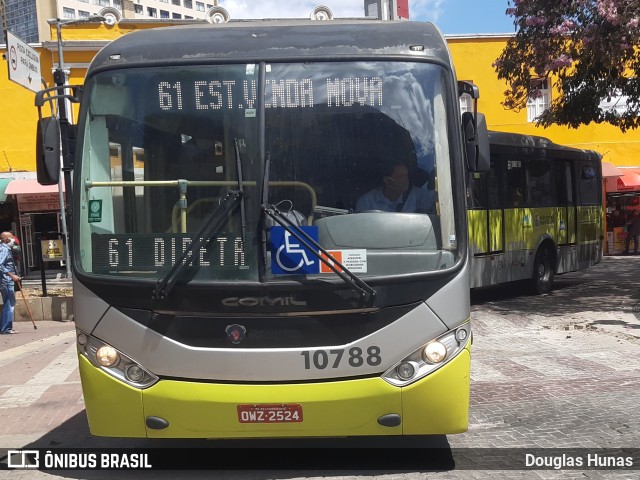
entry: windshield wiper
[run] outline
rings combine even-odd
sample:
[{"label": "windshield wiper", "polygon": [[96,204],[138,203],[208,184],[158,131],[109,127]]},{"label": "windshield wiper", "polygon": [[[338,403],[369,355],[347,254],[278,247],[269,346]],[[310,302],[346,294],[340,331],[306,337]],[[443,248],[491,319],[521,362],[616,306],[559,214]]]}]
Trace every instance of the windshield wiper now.
[{"label": "windshield wiper", "polygon": [[234,138],[234,146],[236,165],[237,175],[238,191],[240,195],[241,234],[243,243],[246,242],[246,219],[245,208],[244,195],[243,184],[242,169],[242,165],[238,140],[237,138]]},{"label": "windshield wiper", "polygon": [[179,277],[184,271],[193,261],[194,257],[191,253],[205,247],[227,222],[229,213],[233,213],[241,202],[243,195],[241,191],[229,191],[214,210],[203,220],[202,226],[198,232],[194,233],[194,240],[189,244],[168,273],[163,278],[159,279],[152,295],[153,300],[159,300],[167,298]]},{"label": "windshield wiper", "polygon": [[[271,154],[267,151],[265,158],[264,167],[261,190],[261,205],[266,205],[268,201],[268,195],[271,159]],[[262,248],[261,250],[262,254],[261,273],[263,276],[267,261],[267,237],[266,232],[267,228],[266,221],[266,216],[262,215],[261,218],[261,244]]]},{"label": "windshield wiper", "polygon": [[305,246],[308,250],[335,273],[354,290],[359,293],[365,306],[372,306],[374,302],[376,293],[373,288],[357,276],[336,259],[332,254],[319,244],[310,236],[296,225],[273,205],[267,205],[263,203],[261,207],[264,213],[270,217]]}]

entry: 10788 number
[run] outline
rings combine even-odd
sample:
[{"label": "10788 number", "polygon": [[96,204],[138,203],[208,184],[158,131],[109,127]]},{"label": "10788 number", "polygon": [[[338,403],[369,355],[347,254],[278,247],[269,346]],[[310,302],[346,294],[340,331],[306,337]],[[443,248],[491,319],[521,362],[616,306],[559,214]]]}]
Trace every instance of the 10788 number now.
[{"label": "10788 number", "polygon": [[382,362],[381,351],[380,347],[374,345],[367,348],[365,352],[361,347],[353,347],[347,350],[343,349],[322,350],[318,350],[311,352],[308,351],[300,352],[304,359],[304,368],[308,370],[312,368],[322,370],[328,368],[337,369],[343,362],[347,362],[349,366],[356,368],[364,366],[379,366]]}]

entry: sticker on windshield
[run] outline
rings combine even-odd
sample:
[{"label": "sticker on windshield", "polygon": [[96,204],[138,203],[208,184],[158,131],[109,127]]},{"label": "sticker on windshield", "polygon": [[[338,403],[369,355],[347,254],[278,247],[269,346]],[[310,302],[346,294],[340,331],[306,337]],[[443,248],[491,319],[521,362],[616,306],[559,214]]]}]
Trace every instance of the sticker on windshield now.
[{"label": "sticker on windshield", "polygon": [[96,200],[94,199],[88,201],[88,223],[102,222],[102,200],[100,199]]},{"label": "sticker on windshield", "polygon": [[[272,274],[318,274],[320,261],[315,253],[311,250],[305,247],[300,240],[280,226],[273,226],[270,231],[272,250]],[[318,228],[314,226],[297,226],[315,241],[318,242]]]},{"label": "sticker on windshield", "polygon": [[[350,250],[328,250],[332,257],[353,273],[367,273],[367,253],[366,249],[352,249]],[[320,273],[332,273],[333,271],[329,266],[322,262]],[[343,271],[332,260],[323,254],[322,256],[331,264],[335,266],[338,271]]]}]

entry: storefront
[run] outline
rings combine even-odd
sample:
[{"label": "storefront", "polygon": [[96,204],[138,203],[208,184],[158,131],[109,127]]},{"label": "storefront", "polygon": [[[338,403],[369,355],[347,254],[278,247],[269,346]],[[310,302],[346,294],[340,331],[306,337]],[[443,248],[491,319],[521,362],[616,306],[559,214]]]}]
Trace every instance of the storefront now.
[{"label": "storefront", "polygon": [[[34,179],[14,179],[9,182],[5,190],[6,196],[14,196],[17,215],[17,224],[14,230],[20,239],[23,253],[24,274],[40,267],[41,258],[39,254],[38,242],[44,239],[61,238],[61,226],[59,193],[57,185],[49,186],[42,186]],[[59,268],[64,264],[58,261],[47,262],[46,268]]]},{"label": "storefront", "polygon": [[606,253],[610,255],[616,255],[624,252],[626,238],[625,225],[635,211],[640,211],[640,167],[616,167],[603,161],[604,190],[606,197],[606,232],[607,238],[606,247]]}]

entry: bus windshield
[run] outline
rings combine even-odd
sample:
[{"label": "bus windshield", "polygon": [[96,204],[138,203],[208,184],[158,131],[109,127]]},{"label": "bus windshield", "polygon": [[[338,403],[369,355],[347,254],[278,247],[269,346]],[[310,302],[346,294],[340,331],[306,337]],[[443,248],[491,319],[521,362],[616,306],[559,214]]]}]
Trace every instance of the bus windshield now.
[{"label": "bus windshield", "polygon": [[86,81],[80,125],[78,192],[76,199],[78,267],[86,273],[156,279],[166,276],[212,215],[233,193],[238,199],[197,248],[189,249],[185,279],[229,281],[265,281],[293,277],[336,276],[315,253],[264,213],[265,204],[274,208],[308,234],[347,268],[362,278],[450,269],[460,258],[456,236],[450,148],[453,120],[446,114],[458,100],[450,97],[446,69],[431,63],[364,61],[360,62],[332,62],[174,66],[107,70],[93,75]]}]

